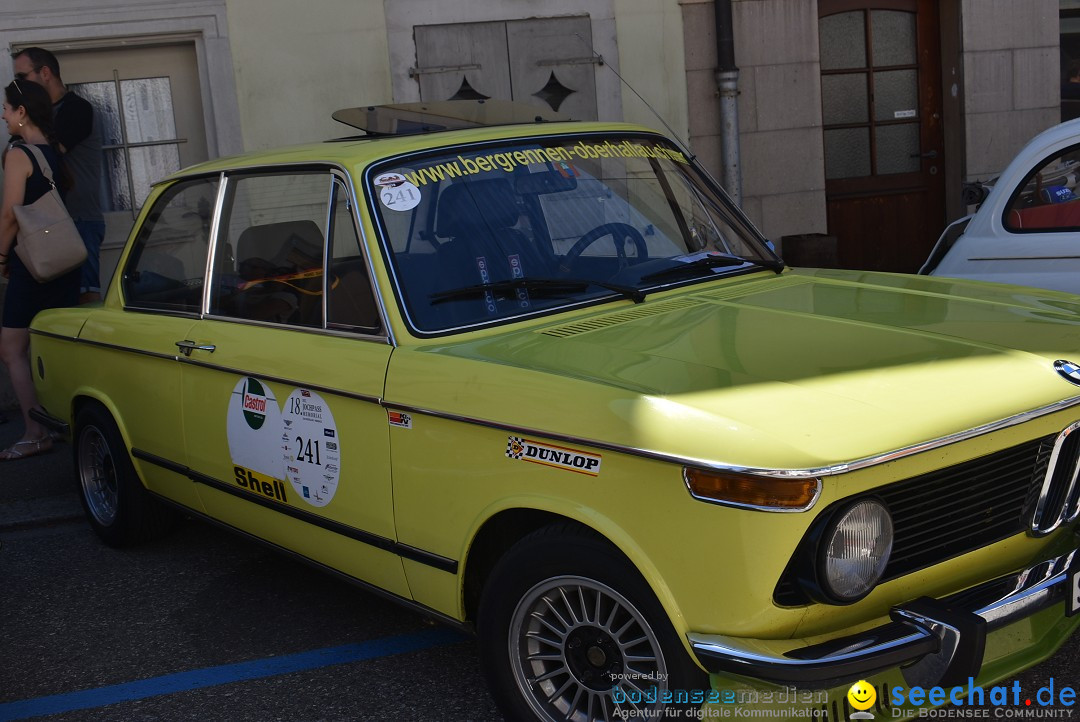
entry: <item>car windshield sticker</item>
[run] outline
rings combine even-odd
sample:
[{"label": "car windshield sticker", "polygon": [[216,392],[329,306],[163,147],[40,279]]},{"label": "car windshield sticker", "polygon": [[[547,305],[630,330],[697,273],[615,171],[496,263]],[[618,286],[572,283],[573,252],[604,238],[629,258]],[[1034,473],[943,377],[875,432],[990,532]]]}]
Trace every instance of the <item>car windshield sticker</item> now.
[{"label": "car windshield sticker", "polygon": [[[482,284],[487,284],[491,283],[491,279],[487,262],[485,257],[480,256],[475,259]],[[484,292],[484,301],[488,314],[496,314],[498,310],[494,295],[489,289]]]},{"label": "car windshield sticker", "polygon": [[518,437],[510,436],[505,451],[507,458],[558,468],[592,476],[598,476],[601,466],[602,456],[564,447],[555,446]]},{"label": "car windshield sticker", "polygon": [[317,507],[326,506],[333,498],[338,486],[341,458],[340,442],[333,416],[326,402],[315,392],[305,389],[295,389],[288,398],[282,416],[282,428],[280,437],[279,458],[284,457],[285,476],[299,497],[307,503]]},{"label": "car windshield sticker", "polygon": [[[669,160],[688,165],[690,160],[681,152],[661,145],[647,145],[627,140],[619,143],[608,141],[601,143],[591,143],[581,142],[571,147],[558,147],[534,148],[468,157],[458,155],[457,159],[414,170],[402,170],[403,178],[414,188],[421,187],[430,182],[437,184],[448,179],[500,170],[512,174],[516,168],[556,163],[569,170],[574,159],[593,160],[601,158],[648,158]],[[399,174],[387,173],[378,177],[395,176]]]},{"label": "car windshield sticker", "polygon": [[288,501],[283,481],[283,467],[280,461],[282,418],[278,403],[271,389],[255,378],[242,378],[237,384],[230,397],[227,414],[227,437],[230,455],[234,468],[234,480],[236,484],[248,490],[282,502]]},{"label": "car windshield sticker", "polygon": [[[519,254],[513,254],[506,257],[512,272],[512,279],[520,279],[524,278],[524,274]],[[530,304],[528,292],[525,288],[517,288],[516,293],[520,308],[529,308]]]},{"label": "car windshield sticker", "polygon": [[410,429],[412,428],[412,422],[411,417],[409,414],[402,412],[388,410],[388,418],[390,426],[396,426],[401,428]]},{"label": "car windshield sticker", "polygon": [[373,182],[376,187],[381,201],[386,208],[396,211],[408,211],[416,207],[421,202],[421,194],[417,186],[398,173],[384,173],[377,176]]}]

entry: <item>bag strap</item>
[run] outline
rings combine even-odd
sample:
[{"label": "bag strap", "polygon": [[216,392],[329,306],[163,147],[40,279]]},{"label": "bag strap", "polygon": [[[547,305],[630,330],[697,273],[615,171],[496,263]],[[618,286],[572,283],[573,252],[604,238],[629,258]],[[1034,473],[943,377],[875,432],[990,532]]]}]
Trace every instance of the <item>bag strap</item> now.
[{"label": "bag strap", "polygon": [[50,185],[55,188],[55,184],[51,167],[45,158],[41,150],[35,145],[23,142],[16,145],[29,151],[33,156],[37,163],[39,169]]}]

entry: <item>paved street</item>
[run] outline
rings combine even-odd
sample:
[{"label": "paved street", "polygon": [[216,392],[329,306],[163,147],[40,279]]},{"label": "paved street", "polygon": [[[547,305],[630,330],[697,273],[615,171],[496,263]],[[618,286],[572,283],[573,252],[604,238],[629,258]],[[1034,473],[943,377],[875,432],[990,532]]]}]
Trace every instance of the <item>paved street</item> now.
[{"label": "paved street", "polygon": [[[424,618],[255,544],[200,522],[189,521],[167,539],[135,549],[115,550],[101,544],[85,524],[74,485],[68,444],[59,444],[50,455],[0,466],[0,565],[5,613],[0,616],[0,720],[43,718],[68,721],[132,719],[143,720],[499,720],[481,675],[473,640],[428,623]],[[1050,683],[1076,687],[1080,676],[1080,640],[1073,639],[1053,658],[1018,679],[1028,694]],[[15,419],[0,427],[0,445],[6,446],[19,435],[21,424]]]},{"label": "paved street", "polygon": [[[0,568],[5,613],[0,618],[0,721],[46,717],[52,720],[500,720],[480,675],[473,640],[274,552],[200,522],[189,521],[165,540],[133,549],[115,550],[101,544],[84,522],[71,471],[69,445],[63,444],[46,456],[0,466]],[[0,446],[18,438],[21,422],[0,425]]]}]

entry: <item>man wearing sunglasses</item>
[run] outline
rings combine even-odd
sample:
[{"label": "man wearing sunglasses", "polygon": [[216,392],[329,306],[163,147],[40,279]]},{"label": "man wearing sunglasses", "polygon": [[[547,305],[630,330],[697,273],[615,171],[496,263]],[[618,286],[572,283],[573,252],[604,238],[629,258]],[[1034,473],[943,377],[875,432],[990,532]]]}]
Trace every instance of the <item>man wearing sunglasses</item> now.
[{"label": "man wearing sunglasses", "polygon": [[53,53],[42,48],[29,47],[13,55],[15,79],[35,82],[45,88],[53,102],[55,136],[74,183],[65,196],[65,203],[87,248],[88,257],[83,269],[80,297],[80,304],[100,299],[100,248],[105,232],[100,193],[102,168],[101,129],[95,121],[93,106],[86,100],[68,90],[61,79],[59,62]]}]

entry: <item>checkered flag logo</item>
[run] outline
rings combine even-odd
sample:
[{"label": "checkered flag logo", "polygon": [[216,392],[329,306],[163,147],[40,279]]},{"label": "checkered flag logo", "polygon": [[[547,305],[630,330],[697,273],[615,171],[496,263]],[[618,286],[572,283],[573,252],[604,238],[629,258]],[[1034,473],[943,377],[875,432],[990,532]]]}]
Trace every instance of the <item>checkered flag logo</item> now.
[{"label": "checkered flag logo", "polygon": [[506,454],[507,458],[517,460],[521,459],[525,450],[524,440],[518,437],[509,437],[506,450]]}]

